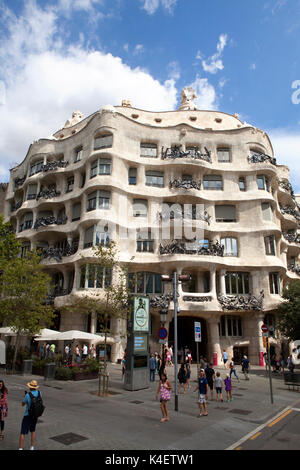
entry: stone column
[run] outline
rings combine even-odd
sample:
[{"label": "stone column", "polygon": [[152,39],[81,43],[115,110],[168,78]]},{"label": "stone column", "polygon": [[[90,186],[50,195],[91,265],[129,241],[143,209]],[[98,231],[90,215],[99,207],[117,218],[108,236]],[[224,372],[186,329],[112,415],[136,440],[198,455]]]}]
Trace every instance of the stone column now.
[{"label": "stone column", "polygon": [[264,312],[257,312],[252,315],[248,317],[249,337],[249,359],[251,364],[259,365],[260,354],[265,351],[263,344],[262,334],[261,327],[263,323],[264,317]]},{"label": "stone column", "polygon": [[214,267],[210,272],[210,292],[213,298],[216,299],[216,270]]},{"label": "stone column", "polygon": [[217,315],[212,315],[207,319],[208,331],[208,358],[207,356],[208,361],[214,363],[214,355],[217,354],[217,360],[218,364],[213,365],[217,365],[221,363],[222,353],[220,345],[219,326],[219,316]]},{"label": "stone column", "polygon": [[223,268],[220,272],[220,294],[222,295],[226,295],[226,284],[225,280],[226,270],[224,269]]},{"label": "stone column", "polygon": [[90,333],[95,334],[96,332],[96,316],[95,312],[92,312],[91,315],[91,324],[90,331],[91,329]]}]

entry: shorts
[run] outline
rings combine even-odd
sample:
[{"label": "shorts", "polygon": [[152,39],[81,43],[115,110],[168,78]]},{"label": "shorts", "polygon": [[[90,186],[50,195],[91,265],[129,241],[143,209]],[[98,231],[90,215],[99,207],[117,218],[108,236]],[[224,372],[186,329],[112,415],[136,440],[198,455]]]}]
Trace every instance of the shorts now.
[{"label": "shorts", "polygon": [[207,403],[206,402],[206,395],[204,394],[199,394],[199,398],[198,402],[201,404]]},{"label": "shorts", "polygon": [[24,435],[28,434],[29,430],[32,434],[32,432],[35,432],[37,422],[37,418],[33,418],[27,415],[23,417],[21,428],[21,434]]},{"label": "shorts", "polygon": [[213,381],[208,381],[208,385],[211,391],[212,390],[213,390],[214,385]]},{"label": "shorts", "polygon": [[221,395],[222,391],[222,388],[220,387],[216,387],[216,393],[220,393]]},{"label": "shorts", "polygon": [[228,359],[223,359],[224,364],[226,364],[227,360]]}]

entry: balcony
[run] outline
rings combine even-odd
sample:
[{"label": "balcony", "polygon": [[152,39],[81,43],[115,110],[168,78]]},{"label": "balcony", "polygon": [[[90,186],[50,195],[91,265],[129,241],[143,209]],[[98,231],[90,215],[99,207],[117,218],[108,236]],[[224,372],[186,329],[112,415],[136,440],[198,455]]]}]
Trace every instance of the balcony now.
[{"label": "balcony", "polygon": [[67,218],[64,214],[64,216],[58,217],[56,220],[54,216],[45,217],[41,217],[37,219],[34,225],[34,229],[36,230],[40,227],[45,227],[51,225],[63,225],[67,223]]},{"label": "balcony", "polygon": [[186,158],[190,158],[194,160],[200,160],[205,161],[209,163],[212,163],[210,152],[205,148],[206,153],[204,154],[203,154],[196,149],[190,149],[185,151],[181,150],[181,145],[176,146],[176,145],[173,147],[164,149],[164,147],[162,147],[161,156],[162,160],[169,159],[176,160],[174,159]]},{"label": "balcony", "polygon": [[201,188],[201,181],[195,181],[191,179],[173,179],[175,180],[169,182],[169,188],[172,189],[186,189],[184,190],[193,189],[200,190]]},{"label": "balcony", "polygon": [[289,243],[293,243],[300,244],[300,234],[298,234],[295,232],[293,233],[283,232],[283,236]]},{"label": "balcony", "polygon": [[65,257],[71,256],[77,252],[78,250],[78,242],[71,245],[67,243],[64,248],[61,248],[51,247],[43,249],[42,254],[42,258],[45,259],[54,259],[59,262],[60,261],[62,261],[62,258]]},{"label": "balcony", "polygon": [[297,210],[292,208],[292,207],[288,205],[284,206],[280,204],[279,203],[280,210],[282,214],[285,214],[293,216],[297,221],[298,222],[300,222],[300,214],[299,209],[297,204]]},{"label": "balcony", "polygon": [[248,162],[251,163],[261,163],[268,162],[276,166],[276,159],[265,154],[257,153],[252,153],[252,154],[248,156]]},{"label": "balcony", "polygon": [[43,186],[38,194],[37,193],[36,199],[37,201],[42,198],[45,199],[49,199],[60,196],[61,192],[60,191],[56,191],[56,187],[55,185],[51,185],[47,188],[43,188]]},{"label": "balcony", "polygon": [[217,256],[224,257],[224,246],[219,243],[218,241],[214,242],[210,241],[206,244],[202,246],[195,246],[195,243],[188,243],[181,240],[173,240],[172,242],[164,246],[161,243],[159,246],[159,251],[160,255],[171,254],[190,254],[194,255],[194,254],[202,256]]},{"label": "balcony", "polygon": [[255,311],[259,311],[263,310],[264,291],[262,290],[259,296],[256,296],[252,294],[224,295],[219,295],[218,298],[219,303],[221,304],[222,310],[232,311],[233,310]]}]

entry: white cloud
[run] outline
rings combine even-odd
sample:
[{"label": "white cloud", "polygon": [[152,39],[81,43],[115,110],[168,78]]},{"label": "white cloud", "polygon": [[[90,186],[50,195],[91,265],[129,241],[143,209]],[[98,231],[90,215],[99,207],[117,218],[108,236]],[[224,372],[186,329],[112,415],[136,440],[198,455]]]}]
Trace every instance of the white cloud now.
[{"label": "white cloud", "polygon": [[169,77],[175,81],[179,80],[180,76],[181,76],[181,72],[179,64],[177,61],[173,61],[168,64],[167,68],[169,76]]},{"label": "white cloud", "polygon": [[81,42],[67,48],[59,31],[59,23],[54,9],[41,9],[32,1],[27,4],[21,16],[15,17],[9,9],[5,9],[5,14],[7,33],[0,43],[0,59],[6,71],[4,79],[6,87],[6,102],[0,108],[0,176],[3,167],[8,172],[9,163],[23,160],[30,144],[33,140],[48,136],[60,128],[76,109],[80,109],[86,116],[96,111],[106,104],[119,105],[123,99],[129,99],[135,107],[152,110],[175,110],[177,92],[174,78],[161,83],[152,77],[150,73],[139,68],[132,68],[123,62],[122,59],[100,50],[90,50]]},{"label": "white cloud", "polygon": [[[228,38],[226,34],[221,34],[217,45],[217,52],[206,60],[202,59],[202,64],[204,71],[208,72],[212,74],[216,74],[219,70],[223,70],[224,66],[222,60],[222,55],[225,47],[227,43]],[[197,57],[195,58],[202,58],[198,50]]]},{"label": "white cloud", "polygon": [[290,178],[296,193],[300,194],[300,132],[292,132],[288,130],[284,129],[276,129],[274,130],[270,130],[268,133],[273,146],[275,156],[278,164],[287,165],[290,169]]},{"label": "white cloud", "polygon": [[143,8],[147,13],[151,15],[155,13],[157,11],[160,6],[165,9],[168,13],[172,14],[176,5],[177,1],[178,0],[140,0],[143,4]]},{"label": "white cloud", "polygon": [[197,95],[197,99],[195,101],[196,106],[200,109],[205,110],[214,110],[218,109],[218,105],[216,92],[214,86],[208,82],[208,78],[200,78],[198,75],[195,80],[191,85],[195,90]]}]

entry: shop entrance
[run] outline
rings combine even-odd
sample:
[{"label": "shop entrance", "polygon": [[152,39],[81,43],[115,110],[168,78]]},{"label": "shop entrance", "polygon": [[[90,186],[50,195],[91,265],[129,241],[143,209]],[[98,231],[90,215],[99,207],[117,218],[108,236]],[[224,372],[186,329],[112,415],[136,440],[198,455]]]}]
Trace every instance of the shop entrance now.
[{"label": "shop entrance", "polygon": [[[197,344],[194,338],[195,337],[194,330],[194,322],[196,321],[201,323],[201,335],[202,341],[198,343],[199,353],[199,357],[203,356],[207,358],[207,330],[206,321],[202,318],[200,319],[196,317],[178,317],[177,322],[178,328],[178,362],[180,363],[184,358],[185,350],[189,349],[191,351],[193,364],[197,362]],[[169,326],[169,333],[168,342],[169,346],[172,346],[174,352],[174,318]]]}]

